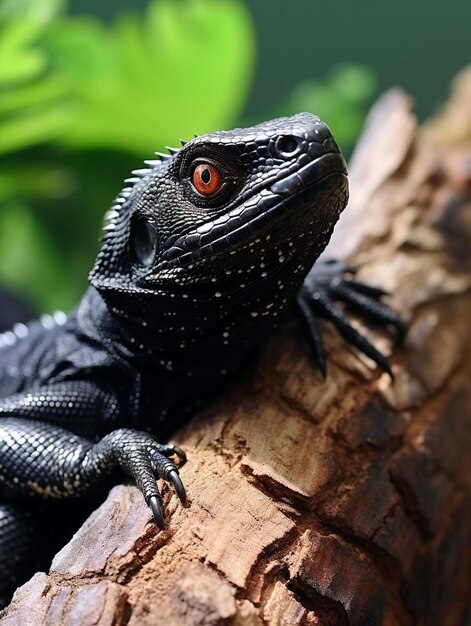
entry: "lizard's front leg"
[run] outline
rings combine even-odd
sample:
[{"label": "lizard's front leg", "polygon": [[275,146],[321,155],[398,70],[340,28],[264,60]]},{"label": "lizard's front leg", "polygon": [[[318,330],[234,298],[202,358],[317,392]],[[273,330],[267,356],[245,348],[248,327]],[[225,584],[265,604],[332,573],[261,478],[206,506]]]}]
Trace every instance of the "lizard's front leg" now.
[{"label": "lizard's front leg", "polygon": [[159,527],[164,528],[161,497],[156,481],[156,477],[172,483],[181,501],[185,501],[185,491],[174,462],[168,457],[175,454],[183,461],[184,453],[175,446],[158,444],[150,434],[130,429],[120,429],[113,431],[95,443],[50,424],[15,418],[5,418],[0,421],[0,491],[6,496],[38,497],[46,499],[57,499],[87,495],[103,485],[120,469],[132,476],[150,508]]},{"label": "lizard's front leg", "polygon": [[322,339],[317,323],[317,316],[331,321],[346,340],[374,361],[392,377],[392,373],[387,359],[362,335],[351,325],[348,319],[336,302],[341,301],[350,309],[370,321],[395,331],[398,340],[402,340],[406,332],[406,325],[397,314],[380,300],[387,293],[380,288],[355,280],[355,269],[341,262],[333,261],[318,261],[307,276],[294,304],[309,338],[312,353],[325,377],[326,371],[326,357]]},{"label": "lizard's front leg", "polygon": [[176,446],[158,444],[150,434],[126,428],[114,430],[95,443],[56,425],[62,413],[62,424],[75,423],[80,416],[86,424],[88,418],[94,415],[96,423],[103,423],[104,414],[111,407],[116,407],[116,401],[110,392],[103,391],[91,383],[81,383],[89,386],[79,390],[75,381],[38,388],[34,393],[13,396],[0,402],[0,415],[4,416],[0,421],[0,491],[7,496],[25,496],[57,499],[85,495],[94,491],[120,469],[132,476],[152,511],[156,522],[162,529],[164,525],[160,494],[155,478],[160,478],[173,484],[181,501],[185,501],[185,491],[179,476],[177,467],[169,457],[176,455],[182,464],[185,459],[184,453]]}]

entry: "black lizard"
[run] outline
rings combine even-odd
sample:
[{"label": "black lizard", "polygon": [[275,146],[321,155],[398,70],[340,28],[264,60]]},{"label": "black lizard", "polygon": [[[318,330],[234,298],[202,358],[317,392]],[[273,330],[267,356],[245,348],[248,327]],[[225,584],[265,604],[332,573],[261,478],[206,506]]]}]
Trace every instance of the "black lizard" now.
[{"label": "black lizard", "polygon": [[162,439],[218,389],[291,310],[300,315],[319,366],[325,371],[325,356],[316,322],[318,314],[333,321],[343,336],[389,372],[387,360],[353,329],[333,300],[341,300],[377,321],[403,332],[402,323],[379,299],[383,291],[356,281],[340,263],[313,263],[326,246],[336,222],[347,201],[348,191],[345,163],[327,126],[312,114],[301,114],[248,128],[200,136],[148,164],[148,168],[135,171],[108,214],[102,247],[89,278],[91,285],[74,313],[44,317],[27,325],[20,324],[0,337],[0,514],[0,595],[7,596],[12,586],[21,580],[37,528],[31,514],[35,501],[66,499],[95,492],[119,471],[132,475],[161,529],[164,523],[156,476],[173,484],[182,502],[186,494],[172,456],[184,461],[184,453],[176,446],[157,443],[149,431]]}]

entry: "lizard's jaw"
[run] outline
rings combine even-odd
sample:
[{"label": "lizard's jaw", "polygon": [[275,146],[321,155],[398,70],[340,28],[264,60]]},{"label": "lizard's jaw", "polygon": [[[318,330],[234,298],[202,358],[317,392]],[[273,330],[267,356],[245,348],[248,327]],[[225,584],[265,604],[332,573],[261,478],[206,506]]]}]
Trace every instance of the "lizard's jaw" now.
[{"label": "lizard's jaw", "polygon": [[[235,252],[245,247],[252,241],[288,220],[300,218],[305,212],[322,207],[323,211],[334,212],[329,221],[335,222],[346,203],[348,195],[347,170],[343,157],[337,152],[328,152],[281,179],[273,183],[245,200],[242,205],[213,221],[202,225],[192,233],[179,239],[164,253],[163,262],[169,267],[182,267],[199,262],[205,259]],[[311,219],[316,219],[316,215],[311,215]]]}]

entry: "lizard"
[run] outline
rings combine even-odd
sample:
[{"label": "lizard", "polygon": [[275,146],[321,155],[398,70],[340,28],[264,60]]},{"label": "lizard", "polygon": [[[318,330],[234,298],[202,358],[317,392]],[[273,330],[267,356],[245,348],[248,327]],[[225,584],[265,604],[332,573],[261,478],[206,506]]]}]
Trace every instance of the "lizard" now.
[{"label": "lizard", "polygon": [[186,458],[183,450],[167,441],[170,434],[221,388],[288,316],[298,315],[318,366],[326,374],[326,356],[317,320],[322,317],[332,321],[345,339],[391,374],[388,360],[352,326],[344,310],[346,305],[401,337],[406,330],[402,320],[381,300],[384,290],[356,280],[353,269],[338,261],[316,261],[327,245],[335,224],[348,201],[347,166],[328,126],[312,113],[302,113],[246,128],[201,135],[150,160],[143,169],[135,170],[107,213],[101,247],[88,279],[90,284],[76,310],[67,315],[61,312],[19,325],[0,336],[0,596],[6,599],[31,566],[30,547],[41,540],[31,514],[37,502],[69,500],[100,492],[126,473],[134,480],[160,529],[164,528],[164,514],[157,478],[172,485],[183,504],[187,495],[178,470]]}]

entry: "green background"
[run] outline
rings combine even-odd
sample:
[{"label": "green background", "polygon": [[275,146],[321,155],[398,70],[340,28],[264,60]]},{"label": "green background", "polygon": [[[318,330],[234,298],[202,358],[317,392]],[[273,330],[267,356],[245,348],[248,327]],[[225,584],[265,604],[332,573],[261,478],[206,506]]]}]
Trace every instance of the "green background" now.
[{"label": "green background", "polygon": [[[281,99],[301,80],[315,78],[324,79],[333,65],[346,62],[363,65],[370,68],[377,77],[379,92],[399,84],[415,97],[418,112],[422,118],[431,114],[445,97],[448,83],[460,68],[471,62],[471,3],[467,0],[431,0],[427,1],[399,0],[388,2],[381,0],[360,1],[356,0],[250,0],[246,2],[254,21],[258,42],[258,56],[253,86],[247,105],[248,115],[262,117],[272,101]],[[108,19],[132,4],[123,0],[75,0],[70,4],[74,13],[91,12]],[[144,8],[146,0],[135,0],[131,6]]]}]

